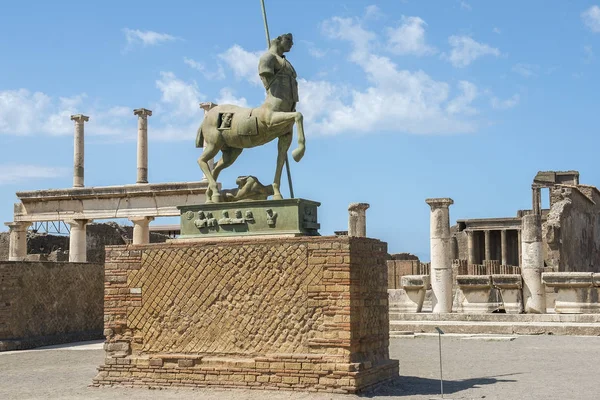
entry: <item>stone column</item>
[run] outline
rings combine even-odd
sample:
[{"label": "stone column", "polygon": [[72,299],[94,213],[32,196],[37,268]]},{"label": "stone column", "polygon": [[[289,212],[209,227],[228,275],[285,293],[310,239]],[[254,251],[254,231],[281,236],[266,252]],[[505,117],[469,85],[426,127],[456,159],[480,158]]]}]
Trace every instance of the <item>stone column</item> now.
[{"label": "stone column", "polygon": [[522,265],[522,237],[521,230],[518,230],[518,241],[517,245],[518,249],[518,264],[520,268]]},{"label": "stone column", "polygon": [[27,255],[27,230],[31,223],[29,222],[8,222],[4,224],[9,227],[10,235],[8,261],[20,261],[24,259]]},{"label": "stone column", "polygon": [[452,312],[452,265],[451,256],[449,206],[453,204],[453,200],[449,198],[434,198],[432,199],[426,199],[426,203],[430,205],[431,210],[430,219],[431,276],[431,284],[434,296],[433,299],[433,313],[448,313]]},{"label": "stone column", "polygon": [[154,220],[155,217],[141,216],[139,217],[130,217],[129,220],[133,222],[134,226],[133,231],[133,244],[146,244],[150,242],[150,234],[149,223]]},{"label": "stone column", "polygon": [[484,235],[485,244],[484,242],[485,251],[485,260],[491,260],[491,235],[489,230],[485,230]]},{"label": "stone column", "polygon": [[84,187],[84,122],[89,121],[89,117],[81,114],[71,115],[70,119],[75,121],[74,150],[74,164],[73,187]]},{"label": "stone column", "polygon": [[501,229],[501,265],[508,265],[508,249],[507,232],[504,228],[502,231]]},{"label": "stone column", "polygon": [[541,215],[541,189],[540,187],[536,185],[532,185],[532,206],[533,214],[537,215]]},{"label": "stone column", "polygon": [[351,203],[348,208],[349,214],[348,236],[361,237],[366,237],[366,210],[371,206],[367,203]]},{"label": "stone column", "polygon": [[475,232],[471,230],[466,230],[467,238],[468,261],[468,265],[476,264],[476,253],[475,236]]},{"label": "stone column", "polygon": [[[204,103],[200,103],[200,108],[204,110],[204,116],[211,109],[217,106],[217,104],[210,102],[202,102]],[[209,169],[212,171],[214,167],[214,159],[211,159],[208,163]],[[207,180],[206,176],[203,175],[202,181],[206,181]],[[206,141],[205,140],[203,144],[204,149],[206,145]]]},{"label": "stone column", "polygon": [[70,225],[69,262],[87,262],[87,243],[86,238],[87,224],[93,220],[85,219],[76,219],[74,220],[64,221]]},{"label": "stone column", "polygon": [[138,115],[138,131],[137,154],[137,178],[136,183],[141,184],[148,183],[148,122],[147,117],[152,115],[152,111],[142,108],[134,110],[134,115]]},{"label": "stone column", "polygon": [[521,272],[523,279],[523,287],[524,309],[525,313],[546,313],[546,308],[545,289],[542,282],[543,262],[542,233],[541,220],[541,215],[526,215],[522,217],[522,261]]}]

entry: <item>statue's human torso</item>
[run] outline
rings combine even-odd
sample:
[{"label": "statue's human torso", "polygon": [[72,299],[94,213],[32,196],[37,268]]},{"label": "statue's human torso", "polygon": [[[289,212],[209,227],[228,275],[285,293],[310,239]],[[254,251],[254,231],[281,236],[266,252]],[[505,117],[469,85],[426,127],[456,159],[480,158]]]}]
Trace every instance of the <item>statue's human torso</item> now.
[{"label": "statue's human torso", "polygon": [[290,103],[295,103],[299,102],[298,93],[297,74],[291,63],[286,58],[270,52],[266,52],[260,59],[259,64],[259,74],[266,71],[272,73],[273,77],[267,82],[265,82],[265,86],[268,92],[275,97]]}]

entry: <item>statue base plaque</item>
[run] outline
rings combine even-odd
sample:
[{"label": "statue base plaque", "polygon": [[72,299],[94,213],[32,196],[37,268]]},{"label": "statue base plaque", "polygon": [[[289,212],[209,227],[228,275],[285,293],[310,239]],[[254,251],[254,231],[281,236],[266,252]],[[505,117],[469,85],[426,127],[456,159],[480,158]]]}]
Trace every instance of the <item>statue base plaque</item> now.
[{"label": "statue base plaque", "polygon": [[190,238],[224,236],[265,235],[319,236],[320,225],[317,218],[317,209],[320,203],[303,199],[286,199],[282,200],[268,200],[218,203],[177,207],[181,212],[181,233],[180,238]]}]

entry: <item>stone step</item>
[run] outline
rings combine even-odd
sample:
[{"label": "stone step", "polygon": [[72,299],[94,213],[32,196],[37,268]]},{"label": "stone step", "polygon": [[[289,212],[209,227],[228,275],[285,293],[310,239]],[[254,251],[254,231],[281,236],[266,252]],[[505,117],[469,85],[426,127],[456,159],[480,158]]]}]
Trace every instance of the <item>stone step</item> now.
[{"label": "stone step", "polygon": [[396,337],[395,331],[405,336],[407,332],[420,333],[436,333],[436,327],[439,327],[444,333],[461,334],[514,335],[539,335],[543,334],[585,336],[600,336],[600,323],[572,322],[514,321],[509,322],[495,321],[469,321],[429,320],[413,321],[390,321],[390,337]]},{"label": "stone step", "polygon": [[528,322],[539,323],[546,322],[569,323],[600,323],[600,314],[520,314],[490,313],[481,314],[465,313],[450,313],[444,314],[422,313],[404,313],[396,312],[392,309],[390,309],[389,317],[391,321],[454,321],[477,322]]}]

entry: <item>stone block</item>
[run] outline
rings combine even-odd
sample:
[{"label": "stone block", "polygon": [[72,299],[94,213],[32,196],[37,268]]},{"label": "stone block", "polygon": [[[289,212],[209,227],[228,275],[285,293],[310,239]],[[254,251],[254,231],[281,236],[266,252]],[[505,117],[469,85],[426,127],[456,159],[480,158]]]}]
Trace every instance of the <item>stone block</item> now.
[{"label": "stone block", "polygon": [[500,298],[506,312],[512,314],[520,314],[523,310],[523,296],[522,292],[523,282],[520,274],[495,274],[491,276],[492,282],[492,286],[500,292]]},{"label": "stone block", "polygon": [[588,272],[552,272],[542,274],[542,281],[548,288],[553,288],[557,291],[554,308],[556,313],[567,314],[594,313],[600,313],[599,292],[600,287],[595,284],[594,273]]},{"label": "stone block", "polygon": [[389,289],[388,291],[390,311],[391,310],[404,313],[409,312],[421,312],[425,298],[426,293],[431,287],[429,275],[406,275],[401,278],[400,285],[402,289]]},{"label": "stone block", "polygon": [[455,295],[453,308],[455,312],[470,313],[489,313],[502,307],[501,294],[499,290],[493,289],[491,275],[457,275],[456,279],[458,288]]}]

